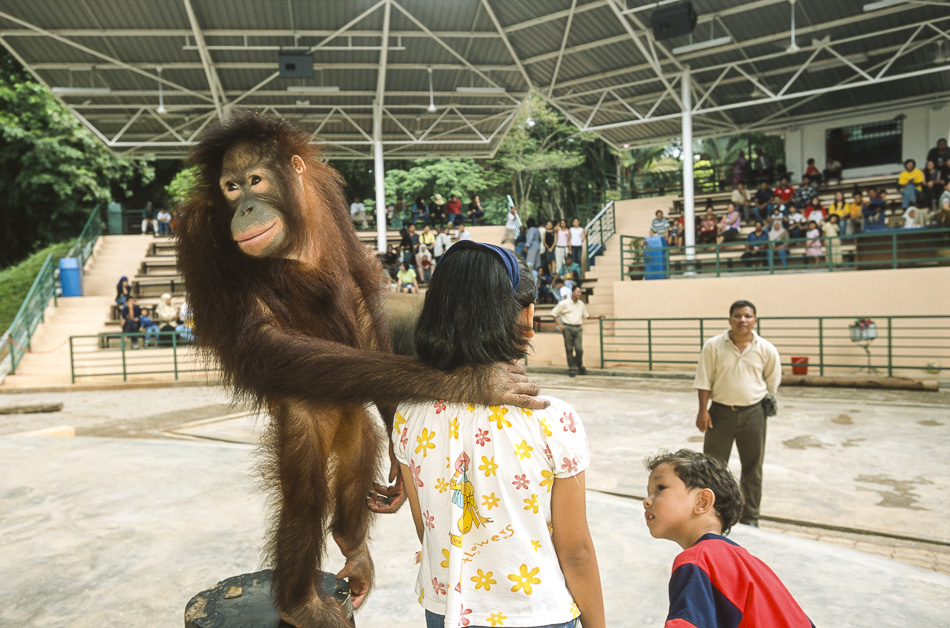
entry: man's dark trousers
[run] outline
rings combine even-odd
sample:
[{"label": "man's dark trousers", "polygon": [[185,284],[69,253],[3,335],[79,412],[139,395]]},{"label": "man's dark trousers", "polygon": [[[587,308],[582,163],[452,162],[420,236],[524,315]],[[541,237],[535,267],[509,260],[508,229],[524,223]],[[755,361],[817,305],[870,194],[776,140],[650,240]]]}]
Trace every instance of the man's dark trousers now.
[{"label": "man's dark trousers", "polygon": [[705,432],[704,452],[728,464],[733,442],[735,441],[741,463],[741,470],[740,484],[745,502],[741,522],[758,521],[762,489],[767,419],[762,403],[744,407],[728,406],[713,402],[709,409],[713,427]]},{"label": "man's dark trousers", "polygon": [[564,325],[563,335],[569,370],[570,374],[576,374],[579,370],[584,371],[582,360],[583,353],[582,338],[582,325]]}]

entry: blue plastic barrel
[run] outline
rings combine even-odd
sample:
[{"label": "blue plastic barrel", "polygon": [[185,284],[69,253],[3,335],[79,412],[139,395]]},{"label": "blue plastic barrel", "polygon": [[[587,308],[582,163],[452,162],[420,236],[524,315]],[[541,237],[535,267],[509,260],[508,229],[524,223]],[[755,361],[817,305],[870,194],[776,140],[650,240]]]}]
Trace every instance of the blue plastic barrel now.
[{"label": "blue plastic barrel", "polygon": [[60,279],[63,297],[76,297],[83,296],[82,279],[78,258],[65,257],[60,259],[59,265],[60,275]]},{"label": "blue plastic barrel", "polygon": [[665,237],[655,236],[645,238],[645,244],[643,252],[644,260],[644,278],[648,280],[664,279],[668,279],[668,253],[667,242]]}]

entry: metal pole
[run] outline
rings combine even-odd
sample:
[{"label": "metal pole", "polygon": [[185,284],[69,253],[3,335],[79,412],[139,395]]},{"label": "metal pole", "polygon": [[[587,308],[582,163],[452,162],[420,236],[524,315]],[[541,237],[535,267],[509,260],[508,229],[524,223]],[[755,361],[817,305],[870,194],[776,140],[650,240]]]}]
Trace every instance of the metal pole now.
[{"label": "metal pole", "polygon": [[386,209],[382,136],[382,121],[388,53],[388,48],[390,28],[391,3],[387,2],[384,6],[384,16],[376,95],[373,108],[373,146],[376,201],[377,249],[380,254],[386,253],[387,249],[386,226]]},{"label": "metal pole", "polygon": [[[691,95],[690,90],[691,83],[689,65],[683,67],[683,73],[681,82],[683,107],[682,120],[683,166],[683,202],[686,255],[687,263],[695,260],[695,220],[693,174],[692,127]],[[691,275],[692,273],[691,264],[687,264]]]}]

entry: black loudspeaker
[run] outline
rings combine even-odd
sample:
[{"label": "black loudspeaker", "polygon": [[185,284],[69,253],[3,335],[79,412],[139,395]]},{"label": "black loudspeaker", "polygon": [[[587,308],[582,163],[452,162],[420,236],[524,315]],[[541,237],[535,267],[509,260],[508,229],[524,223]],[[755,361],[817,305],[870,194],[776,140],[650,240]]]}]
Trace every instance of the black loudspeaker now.
[{"label": "black loudspeaker", "polygon": [[312,78],[314,74],[313,65],[313,58],[309,55],[288,55],[280,54],[278,58],[280,78]]},{"label": "black loudspeaker", "polygon": [[661,6],[654,11],[650,19],[650,24],[654,35],[654,39],[658,41],[689,34],[694,30],[697,22],[697,14],[691,2],[685,1],[680,3]]}]

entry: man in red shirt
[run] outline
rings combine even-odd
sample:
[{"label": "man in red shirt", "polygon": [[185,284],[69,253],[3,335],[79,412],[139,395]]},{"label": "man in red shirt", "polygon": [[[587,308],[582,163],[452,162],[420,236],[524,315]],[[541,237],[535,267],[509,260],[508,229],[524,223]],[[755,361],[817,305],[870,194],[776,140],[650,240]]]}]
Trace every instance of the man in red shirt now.
[{"label": "man in red shirt", "polygon": [[457,224],[462,206],[461,202],[456,195],[452,194],[446,204],[446,210],[448,214],[448,221],[453,224]]},{"label": "man in red shirt", "polygon": [[793,196],[795,191],[793,187],[788,182],[787,177],[782,177],[779,186],[778,185],[773,192],[781,197],[783,204],[787,205]]}]

